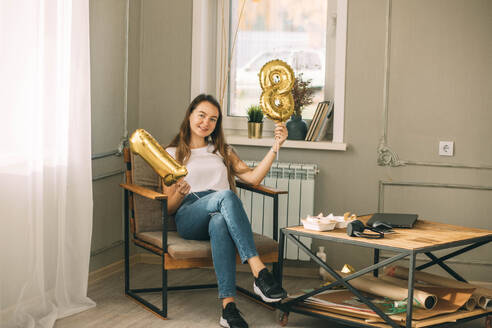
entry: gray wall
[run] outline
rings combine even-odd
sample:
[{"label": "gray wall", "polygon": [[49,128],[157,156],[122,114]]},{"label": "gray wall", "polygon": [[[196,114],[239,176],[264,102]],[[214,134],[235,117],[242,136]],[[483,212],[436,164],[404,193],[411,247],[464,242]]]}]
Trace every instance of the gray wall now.
[{"label": "gray wall", "polygon": [[141,36],[140,85],[139,120],[140,126],[146,130],[163,143],[170,139],[177,132],[177,128],[181,122],[184,110],[189,103],[190,94],[192,13],[192,0],[176,1],[146,0],[142,2]]},{"label": "gray wall", "polygon": [[[169,140],[175,130],[175,125],[168,126],[169,122],[178,122],[190,97],[191,51],[191,25],[192,1],[131,0],[129,4],[128,35],[128,70],[127,129],[130,134],[138,127],[144,127],[159,140]],[[92,151],[94,155],[116,150],[125,133],[125,78],[127,13],[126,0],[90,0],[91,73],[92,93]],[[93,175],[97,180],[93,181],[94,199],[93,229],[90,270],[93,271],[122,259],[123,255],[123,205],[122,192],[119,186],[124,176],[120,173],[103,179],[97,178],[123,169],[121,157],[110,156],[93,160]]]},{"label": "gray wall", "polygon": [[[92,155],[100,154],[116,150],[124,133],[124,93],[125,59],[126,1],[118,0],[92,0],[90,4],[91,77],[92,117]],[[93,193],[94,207],[93,214],[92,255],[90,265],[91,271],[121,259],[123,255],[121,245],[122,235],[122,197],[120,186],[122,175],[121,174],[93,181]],[[121,157],[112,156],[92,160],[93,168],[93,176],[97,177],[122,169]]]},{"label": "gray wall", "polygon": [[[383,118],[384,100],[383,94],[384,80],[386,17],[386,0],[349,0],[348,19],[345,130],[345,139],[349,146],[346,152],[293,149],[282,149],[280,161],[318,163],[320,170],[316,183],[315,212],[343,213],[348,210],[360,214],[374,212],[378,209],[380,180],[397,182],[436,183],[438,187],[386,186],[382,195],[385,211],[405,211],[419,213],[422,218],[472,227],[491,229],[492,190],[445,188],[449,184],[492,187],[492,170],[485,169],[437,167],[418,165],[390,168],[377,165],[377,150],[387,122],[387,143],[402,159],[419,162],[458,163],[492,166],[492,110],[492,64],[490,54],[492,50],[492,3],[487,0],[393,0],[388,105],[388,121]],[[134,2],[130,12],[129,117],[130,132],[137,126],[146,129],[164,143],[176,133],[190,95],[192,1],[169,1],[147,0]],[[117,125],[121,120],[122,81],[121,68],[124,62],[124,10],[123,1],[91,1],[91,36],[93,67],[93,92],[93,146],[94,152],[110,150],[118,143],[122,127]],[[95,196],[93,249],[107,245],[121,237],[121,194],[116,185],[120,177],[94,183]],[[460,257],[453,266],[473,280],[489,281],[492,274],[492,254],[490,245]],[[340,265],[348,261],[356,267],[369,262],[371,257],[367,250],[353,247],[343,248],[334,244],[326,244],[330,263]],[[455,140],[455,156],[446,158],[436,155],[439,140]],[[237,147],[243,159],[259,159],[267,153],[265,147]]]}]

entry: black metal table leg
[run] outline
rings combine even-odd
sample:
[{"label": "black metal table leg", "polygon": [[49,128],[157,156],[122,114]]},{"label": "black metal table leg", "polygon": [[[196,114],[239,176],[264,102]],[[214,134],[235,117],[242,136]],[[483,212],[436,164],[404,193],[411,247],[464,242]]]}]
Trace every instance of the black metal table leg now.
[{"label": "black metal table leg", "polygon": [[[278,231],[279,233],[278,224],[278,211],[279,201],[278,194],[275,194],[273,198],[274,205],[273,208],[273,239],[278,242],[279,242],[278,237]],[[282,244],[279,243],[279,255],[277,263],[273,263],[273,274],[275,278],[276,278],[278,282],[280,277],[281,280],[281,274],[279,274],[279,267],[281,262],[282,264],[283,260],[283,256],[281,259],[280,254],[281,249],[283,255],[283,234],[284,233],[280,232],[281,236]]]},{"label": "black metal table leg", "polygon": [[[374,264],[377,264],[379,261],[380,250],[376,248],[374,250]],[[376,277],[378,277],[378,269],[375,269],[373,272],[373,276]]]},{"label": "black metal table leg", "polygon": [[410,256],[409,268],[408,279],[408,292],[407,303],[406,322],[406,326],[407,328],[411,328],[412,326],[413,301],[414,297],[414,280],[415,266],[416,254],[412,253]]},{"label": "black metal table leg", "polygon": [[284,249],[285,239],[285,235],[281,228],[280,233],[280,239],[278,240],[279,244],[278,249],[278,263],[276,267],[276,273],[274,270],[274,276],[275,276],[278,283],[279,283],[280,287],[282,287],[283,267]]},{"label": "black metal table leg", "polygon": [[[276,271],[274,271],[274,276],[282,289],[283,283],[283,268],[285,240],[285,235],[282,229],[280,229],[280,234],[278,242],[279,242],[278,256],[278,260],[276,268]],[[289,312],[288,306],[283,306],[285,305],[280,302],[276,304],[277,309],[282,312],[279,316],[279,322],[281,326],[285,326],[287,324]]]}]

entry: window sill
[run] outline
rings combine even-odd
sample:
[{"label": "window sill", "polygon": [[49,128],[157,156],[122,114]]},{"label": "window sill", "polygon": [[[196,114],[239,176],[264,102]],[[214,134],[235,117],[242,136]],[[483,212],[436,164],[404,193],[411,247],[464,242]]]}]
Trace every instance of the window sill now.
[{"label": "window sill", "polygon": [[[282,146],[282,148],[312,149],[321,150],[325,150],[346,151],[347,147],[347,143],[334,143],[326,141],[313,142],[309,141],[286,140]],[[234,135],[227,135],[227,140],[229,144],[234,145],[252,146],[259,147],[271,147],[273,143],[273,137],[264,137],[260,139],[251,139],[246,136]]]}]

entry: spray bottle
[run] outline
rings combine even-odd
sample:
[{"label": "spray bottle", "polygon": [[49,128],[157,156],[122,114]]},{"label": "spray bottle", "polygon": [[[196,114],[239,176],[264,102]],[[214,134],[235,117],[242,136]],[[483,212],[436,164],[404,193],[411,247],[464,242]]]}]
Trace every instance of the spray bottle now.
[{"label": "spray bottle", "polygon": [[[317,251],[316,256],[326,263],[326,258],[327,256],[324,250],[325,247],[323,246],[319,246],[318,253]],[[328,272],[324,269],[321,267],[320,266],[319,271],[320,275],[323,280],[328,280],[330,276]]]}]

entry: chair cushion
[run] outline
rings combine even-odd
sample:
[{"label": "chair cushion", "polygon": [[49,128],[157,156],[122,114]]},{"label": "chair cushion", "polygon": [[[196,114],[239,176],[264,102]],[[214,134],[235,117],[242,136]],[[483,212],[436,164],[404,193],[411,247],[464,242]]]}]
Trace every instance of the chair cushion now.
[{"label": "chair cushion", "polygon": [[[161,202],[149,199],[136,194],[134,194],[134,208],[135,232],[138,233],[152,231],[162,231],[162,209]],[[131,154],[132,174],[132,180],[134,184],[142,186],[161,193],[160,178],[150,166],[140,157],[140,156]],[[176,229],[174,217],[169,217],[168,230],[171,231],[175,231]]]},{"label": "chair cushion", "polygon": [[[167,236],[168,240],[168,251],[169,255],[176,259],[203,258],[211,258],[211,246],[209,241],[187,240],[183,238],[175,231],[170,231]],[[254,233],[253,232],[255,245],[259,255],[278,251],[278,243],[272,239],[268,237]],[[154,231],[150,232],[145,232],[136,234],[137,238],[162,249],[162,231]]]}]

